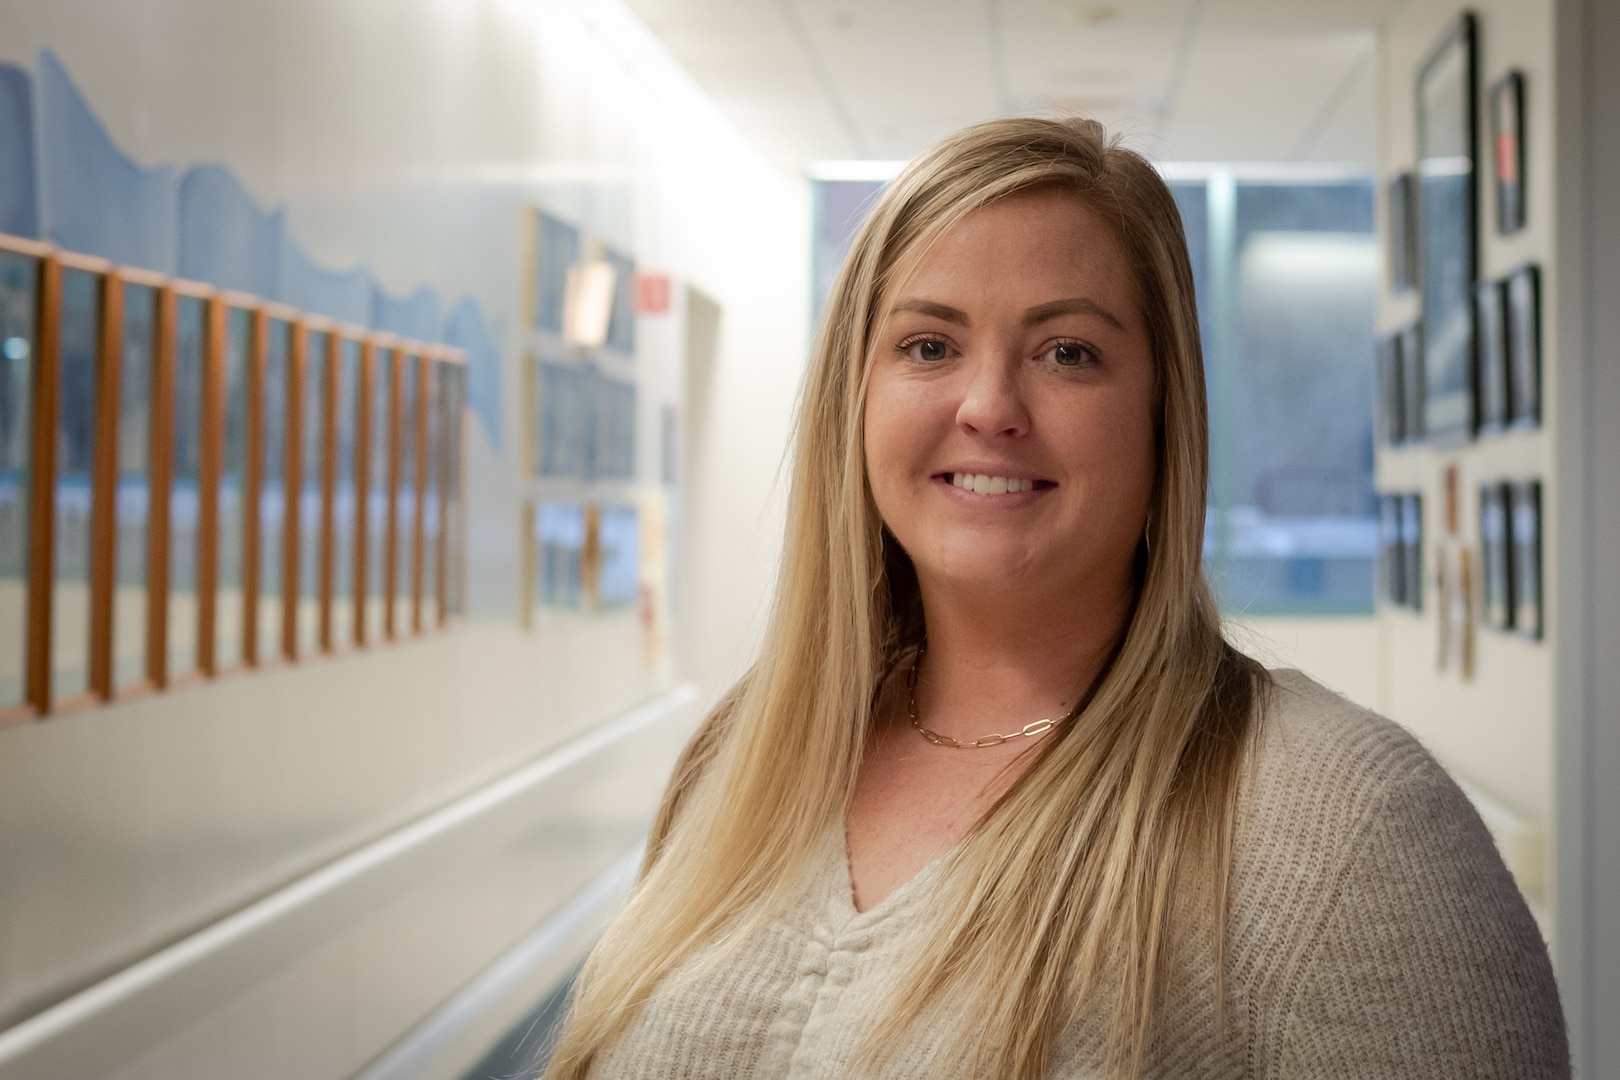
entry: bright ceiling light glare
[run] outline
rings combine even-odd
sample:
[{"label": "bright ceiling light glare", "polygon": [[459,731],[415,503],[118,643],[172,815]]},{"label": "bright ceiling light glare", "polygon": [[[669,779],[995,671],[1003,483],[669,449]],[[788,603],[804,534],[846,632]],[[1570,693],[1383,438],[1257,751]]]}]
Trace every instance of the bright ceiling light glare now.
[{"label": "bright ceiling light glare", "polygon": [[902,160],[856,159],[812,162],[807,169],[809,179],[821,181],[870,181],[887,182],[893,180],[908,162]]}]

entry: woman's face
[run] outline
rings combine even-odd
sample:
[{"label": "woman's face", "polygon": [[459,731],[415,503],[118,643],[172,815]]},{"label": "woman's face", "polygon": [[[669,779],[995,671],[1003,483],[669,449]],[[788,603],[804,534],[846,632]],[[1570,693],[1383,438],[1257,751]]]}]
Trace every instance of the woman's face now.
[{"label": "woman's face", "polygon": [[1154,365],[1136,284],[1123,248],[1110,227],[1083,202],[1059,191],[1046,190],[1008,196],[968,215],[896,276],[896,285],[882,300],[883,321],[875,340],[864,418],[867,475],[881,517],[915,564],[925,595],[940,588],[993,596],[1109,601],[1131,588],[1136,546],[1142,534],[1155,473]]}]

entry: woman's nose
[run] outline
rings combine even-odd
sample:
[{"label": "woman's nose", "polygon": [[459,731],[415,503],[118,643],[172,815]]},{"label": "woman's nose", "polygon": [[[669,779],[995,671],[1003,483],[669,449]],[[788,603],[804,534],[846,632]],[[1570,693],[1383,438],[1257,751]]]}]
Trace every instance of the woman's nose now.
[{"label": "woman's nose", "polygon": [[1024,388],[1018,378],[1017,359],[994,355],[970,366],[956,418],[959,426],[970,433],[985,436],[1020,436],[1028,432],[1030,420]]}]

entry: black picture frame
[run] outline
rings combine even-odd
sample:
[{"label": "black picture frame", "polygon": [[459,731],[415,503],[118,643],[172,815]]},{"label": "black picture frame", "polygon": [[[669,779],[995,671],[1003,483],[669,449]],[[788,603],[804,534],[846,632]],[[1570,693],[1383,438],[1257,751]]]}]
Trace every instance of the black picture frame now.
[{"label": "black picture frame", "polygon": [[1512,485],[1510,503],[1512,552],[1513,626],[1518,634],[1539,641],[1543,635],[1542,514],[1540,481],[1532,480]]},{"label": "black picture frame", "polygon": [[1405,603],[1404,577],[1405,559],[1401,536],[1401,515],[1400,496],[1386,493],[1379,496],[1379,561],[1381,596],[1390,604],[1402,607]]},{"label": "black picture frame", "polygon": [[1388,268],[1391,290],[1398,294],[1408,292],[1417,286],[1418,252],[1416,238],[1416,178],[1412,172],[1403,172],[1389,179],[1386,190],[1388,211]]},{"label": "black picture frame", "polygon": [[1405,607],[1421,612],[1423,601],[1423,535],[1422,496],[1416,493],[1408,493],[1400,496],[1400,521],[1402,556],[1402,600]]},{"label": "black picture frame", "polygon": [[1376,378],[1378,439],[1383,445],[1394,446],[1401,442],[1404,435],[1402,399],[1402,380],[1399,339],[1397,335],[1389,334],[1376,341]]},{"label": "black picture frame", "polygon": [[1524,76],[1519,70],[1509,72],[1492,85],[1490,92],[1490,109],[1496,202],[1496,220],[1498,233],[1507,235],[1521,230],[1526,224]]},{"label": "black picture frame", "polygon": [[1506,335],[1509,372],[1510,426],[1532,428],[1540,425],[1542,411],[1541,362],[1541,291],[1539,266],[1528,264],[1513,271],[1506,280]]},{"label": "black picture frame", "polygon": [[1476,23],[1471,13],[1463,13],[1453,22],[1422,64],[1417,81],[1419,288],[1421,293],[1425,383],[1424,438],[1446,441],[1464,441],[1476,430],[1475,353],[1473,290],[1478,268],[1477,121]]},{"label": "black picture frame", "polygon": [[1512,418],[1510,376],[1508,353],[1507,290],[1505,282],[1498,280],[1483,280],[1477,284],[1474,292],[1477,345],[1479,431],[1483,433],[1505,430]]},{"label": "black picture frame", "polygon": [[1397,364],[1401,378],[1401,442],[1406,443],[1422,442],[1426,435],[1426,386],[1425,371],[1426,359],[1422,326],[1414,321],[1398,331]]},{"label": "black picture frame", "polygon": [[1481,548],[1481,570],[1483,619],[1488,626],[1501,630],[1513,629],[1515,615],[1512,548],[1509,519],[1512,497],[1510,485],[1504,482],[1491,482],[1479,487],[1479,524]]}]

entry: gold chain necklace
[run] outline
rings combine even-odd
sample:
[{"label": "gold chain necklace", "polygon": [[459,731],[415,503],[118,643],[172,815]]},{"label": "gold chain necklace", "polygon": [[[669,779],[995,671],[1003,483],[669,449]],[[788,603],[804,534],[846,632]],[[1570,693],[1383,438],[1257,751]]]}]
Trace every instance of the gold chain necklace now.
[{"label": "gold chain necklace", "polygon": [[908,696],[908,713],[911,724],[923,738],[936,745],[956,749],[980,749],[1002,744],[1013,738],[1039,736],[1055,727],[1063,719],[1044,718],[1025,725],[1020,731],[1007,734],[992,734],[965,742],[922,726],[919,719],[916,701],[916,688],[920,665],[925,649],[924,645],[918,647],[918,652],[907,678]]}]

